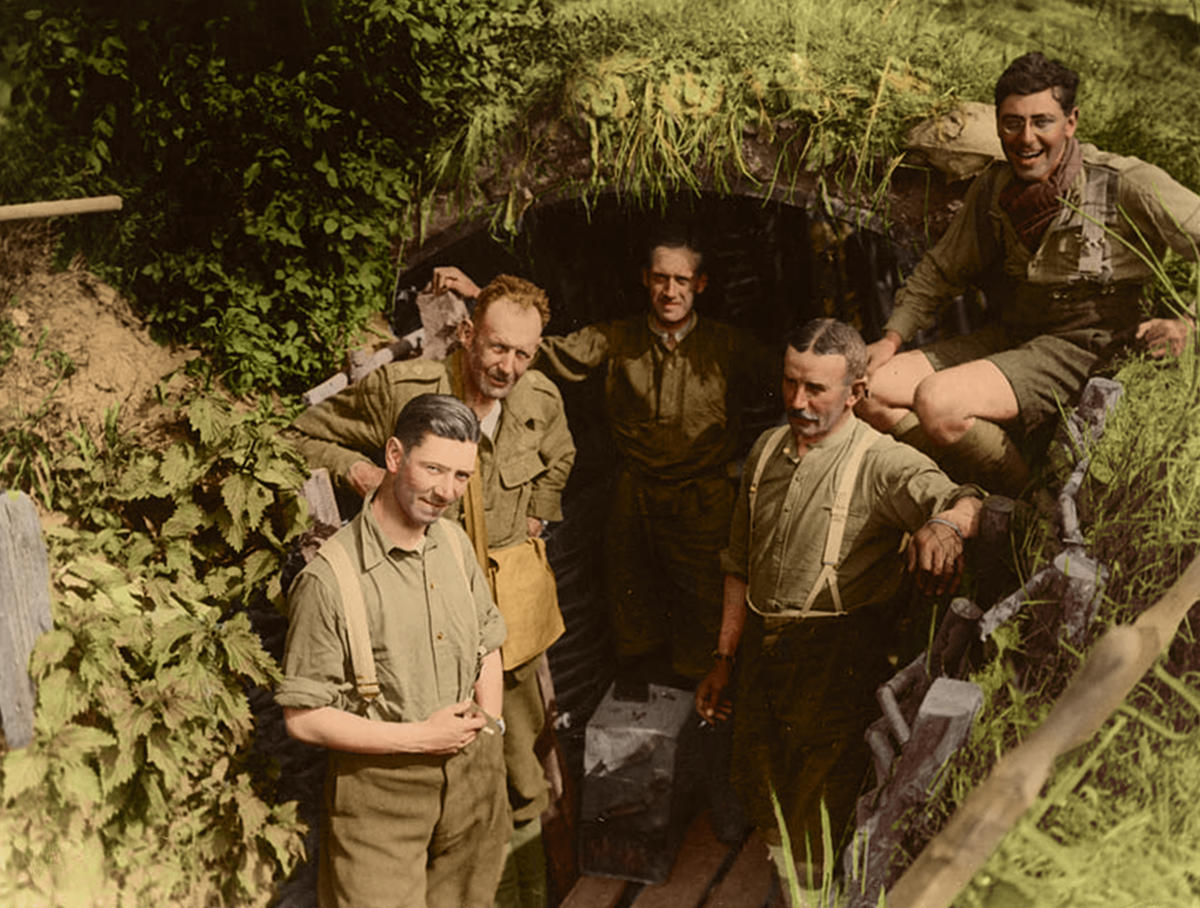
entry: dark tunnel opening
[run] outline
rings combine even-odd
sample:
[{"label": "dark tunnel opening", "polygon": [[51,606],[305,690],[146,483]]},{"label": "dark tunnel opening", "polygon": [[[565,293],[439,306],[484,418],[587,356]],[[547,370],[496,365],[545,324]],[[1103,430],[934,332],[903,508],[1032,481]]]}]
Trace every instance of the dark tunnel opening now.
[{"label": "dark tunnel opening", "polygon": [[[437,265],[457,265],[481,285],[500,272],[527,277],[547,291],[553,311],[546,335],[565,334],[592,323],[645,312],[648,299],[640,278],[649,240],[664,223],[683,228],[696,238],[705,253],[710,285],[695,303],[699,314],[738,325],[782,356],[782,339],[790,326],[816,316],[833,316],[857,326],[869,342],[880,335],[896,287],[915,259],[910,245],[824,210],[747,197],[707,194],[673,198],[661,207],[649,208],[610,193],[588,202],[573,200],[537,207],[526,213],[519,236],[501,243],[482,229],[446,245],[430,242],[416,251],[398,277],[397,289],[424,287]],[[548,652],[559,708],[558,736],[573,770],[581,765],[584,726],[612,680],[614,665],[600,561],[607,504],[617,456],[603,417],[603,378],[598,374],[582,384],[560,384],[579,454],[564,496],[565,521],[551,528],[547,544],[557,578],[566,632]],[[777,398],[748,414],[740,451],[742,457],[758,433],[780,419]],[[420,326],[414,307],[400,306],[395,315],[398,335]]]}]

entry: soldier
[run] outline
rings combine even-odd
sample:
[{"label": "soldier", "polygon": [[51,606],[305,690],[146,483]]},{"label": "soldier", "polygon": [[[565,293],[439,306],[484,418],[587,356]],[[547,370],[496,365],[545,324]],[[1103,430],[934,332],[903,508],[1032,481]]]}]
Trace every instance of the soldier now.
[{"label": "soldier", "polygon": [[521,885],[525,904],[536,904],[545,887],[539,819],[549,800],[548,783],[533,748],[546,719],[537,674],[543,652],[564,629],[541,534],[547,521],[562,520],[561,497],[576,453],[556,386],[538,371],[528,371],[550,313],[545,292],[520,278],[501,274],[480,291],[472,318],[461,326],[462,347],[443,362],[416,359],[385,365],[346,390],[302,414],[293,425],[297,444],[313,466],[326,466],[338,482],[366,495],[384,472],[374,461],[385,444],[397,414],[409,399],[427,392],[450,393],[464,401],[481,420],[477,486],[466,491],[462,512],[451,508],[450,515],[463,517],[479,557],[488,563],[497,605],[509,628],[503,649],[505,746],[509,793],[514,819],[514,851],[533,856]]},{"label": "soldier", "polygon": [[[898,293],[882,339],[869,346],[870,396],[859,405],[859,415],[877,428],[933,454],[958,478],[973,478],[993,490],[1018,495],[1030,475],[1023,456],[1001,426],[1033,432],[1077,396],[1095,362],[1121,339],[1142,339],[1154,353],[1179,352],[1193,324],[1193,317],[1146,318],[1139,299],[1153,273],[1144,255],[1161,256],[1167,248],[1195,261],[1200,240],[1200,199],[1157,168],[1134,158],[1106,153],[1076,140],[1078,74],[1036,52],[1013,60],[995,87],[996,125],[1008,163],[994,165],[974,181],[947,232],[923,258]],[[1000,309],[1000,320],[969,336],[946,339],[912,352],[896,353],[917,331],[933,326],[937,312],[966,288],[998,273],[999,285],[988,301]]]},{"label": "soldier", "polygon": [[[753,822],[770,845],[777,864],[783,859],[769,789],[776,791],[797,856],[803,861],[807,838],[818,862],[835,857],[821,854],[821,803],[827,808],[836,839],[849,818],[869,760],[863,734],[874,713],[874,690],[890,673],[888,646],[893,645],[905,559],[897,552],[904,532],[913,533],[906,564],[929,593],[948,592],[961,572],[963,541],[976,533],[981,502],[975,487],[955,485],[927,456],[857,421],[852,410],[864,392],[867,350],[855,329],[832,319],[816,319],[791,332],[784,358],[782,387],[788,425],[764,432],[749,453],[735,505],[728,546],[721,556],[725,572],[723,619],[711,670],[696,690],[696,710],[709,722],[734,717],[733,780]],[[727,698],[735,657],[739,664],[736,711]]]},{"label": "soldier", "polygon": [[324,908],[368,908],[403,903],[437,908],[490,907],[512,825],[504,789],[501,712],[503,692],[500,647],[505,625],[491,600],[484,575],[460,526],[439,518],[462,495],[475,468],[479,425],[473,413],[453,396],[421,395],[403,407],[385,444],[385,473],[377,490],[368,493],[360,514],[330,539],[292,585],[289,598],[291,618],[284,657],[284,676],[276,695],[292,737],[331,750],[319,876],[319,904]]}]

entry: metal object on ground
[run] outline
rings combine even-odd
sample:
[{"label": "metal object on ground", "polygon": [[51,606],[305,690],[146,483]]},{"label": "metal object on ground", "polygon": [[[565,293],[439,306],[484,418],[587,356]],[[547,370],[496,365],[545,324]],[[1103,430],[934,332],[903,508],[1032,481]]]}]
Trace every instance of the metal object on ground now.
[{"label": "metal object on ground", "polygon": [[693,695],[686,691],[651,684],[646,702],[617,700],[610,689],[592,717],[586,729],[580,822],[579,866],[583,873],[653,883],[667,879],[683,834],[694,769],[686,758],[685,731],[694,724]]},{"label": "metal object on ground", "polygon": [[933,681],[920,705],[909,736],[887,785],[877,796],[877,810],[861,823],[855,833],[855,841],[846,849],[843,859],[848,885],[850,908],[875,908],[880,892],[893,881],[892,858],[900,839],[899,822],[905,813],[929,798],[939,770],[956,750],[964,743],[983,702],[982,690],[973,683],[942,677]]}]

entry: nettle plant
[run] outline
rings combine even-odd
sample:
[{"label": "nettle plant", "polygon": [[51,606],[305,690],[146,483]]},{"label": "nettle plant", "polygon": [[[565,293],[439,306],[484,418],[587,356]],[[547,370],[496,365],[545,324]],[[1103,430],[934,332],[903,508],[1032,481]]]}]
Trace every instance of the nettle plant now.
[{"label": "nettle plant", "polygon": [[306,473],[296,453],[256,413],[239,411],[218,397],[208,396],[188,404],[186,435],[160,451],[133,452],[112,421],[100,445],[82,433],[71,438],[76,452],[57,461],[53,505],[68,514],[67,525],[48,530],[54,629],[40,637],[30,663],[38,693],[33,744],[5,755],[0,766],[0,903],[75,905],[260,905],[270,900],[273,880],[287,874],[303,856],[302,832],[293,803],[274,803],[269,770],[249,754],[253,723],[246,692],[250,687],[273,684],[280,671],[253,631],[245,607],[277,572],[285,543],[303,527],[307,513],[296,492]]}]

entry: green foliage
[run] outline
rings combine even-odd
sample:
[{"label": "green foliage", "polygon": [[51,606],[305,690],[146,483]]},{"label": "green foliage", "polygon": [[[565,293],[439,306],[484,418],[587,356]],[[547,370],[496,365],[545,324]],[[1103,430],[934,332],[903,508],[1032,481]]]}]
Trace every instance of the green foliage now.
[{"label": "green foliage", "polygon": [[[0,197],[11,200],[118,192],[126,199],[122,214],[71,220],[68,251],[82,246],[110,280],[132,296],[161,335],[195,344],[210,355],[205,364],[237,393],[270,385],[293,392],[327,374],[367,315],[385,305],[395,244],[419,231],[435,192],[451,188],[466,200],[497,199],[496,223],[517,231],[544,153],[555,150],[536,124],[545,119],[579,132],[591,148],[587,190],[612,189],[654,202],[671,192],[742,179],[786,190],[807,170],[819,174],[820,186],[878,206],[898,165],[907,128],[961,99],[989,100],[994,76],[1015,55],[1034,46],[1067,59],[1084,74],[1082,135],[1111,150],[1150,158],[1188,185],[1200,185],[1194,111],[1197,86],[1191,9],[1050,1],[1034,10],[1020,2],[750,0],[349,0],[292,7],[265,0],[166,5],[132,0],[114,17],[110,3],[54,1],[0,6],[0,89],[9,99],[0,124],[7,153],[0,160]],[[781,151],[777,161],[748,161],[743,140],[751,134]]]},{"label": "green foliage", "polygon": [[272,881],[302,859],[303,847],[294,803],[274,804],[267,779],[247,754],[252,724],[245,688],[277,681],[278,668],[263,650],[242,608],[278,570],[284,543],[301,528],[305,513],[295,494],[305,474],[297,455],[260,414],[211,396],[179,401],[187,429],[162,451],[143,450],[119,432],[115,411],[109,413],[103,438],[97,441],[82,431],[61,444],[38,440],[56,464],[42,490],[46,505],[70,514],[70,522],[50,532],[54,629],[39,640],[30,666],[38,691],[33,745],[5,756],[0,766],[0,902],[39,905],[262,905],[269,899]]},{"label": "green foliage", "polygon": [[356,0],[293,9],[269,2],[169,5],[141,1],[123,5],[120,18],[104,2],[48,3],[37,9],[0,11],[6,58],[16,76],[0,182],[0,198],[120,193],[126,202],[121,216],[71,222],[70,245],[85,244],[106,276],[137,299],[159,333],[210,351],[212,367],[236,393],[271,384],[293,390],[327,372],[368,312],[379,310],[390,288],[391,244],[412,230],[419,210],[413,205],[434,148],[455,143],[473,98],[514,93],[525,59],[502,60],[499,49],[539,23],[538,7],[528,2],[395,2]]}]

